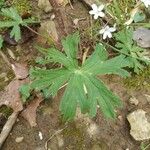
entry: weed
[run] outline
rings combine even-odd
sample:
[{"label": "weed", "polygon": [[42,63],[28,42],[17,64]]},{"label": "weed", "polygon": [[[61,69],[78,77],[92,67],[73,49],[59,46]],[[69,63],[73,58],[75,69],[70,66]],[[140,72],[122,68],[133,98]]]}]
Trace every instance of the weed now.
[{"label": "weed", "polygon": [[27,19],[22,19],[20,15],[18,13],[16,9],[11,7],[12,8],[6,8],[1,9],[1,15],[5,17],[9,18],[9,20],[0,21],[0,28],[11,28],[10,37],[12,38],[13,36],[15,40],[18,41],[21,39],[21,31],[20,26],[28,26],[26,25],[36,23],[38,22],[33,20],[35,19],[31,18]]},{"label": "weed", "polygon": [[120,53],[124,54],[128,60],[130,64],[130,67],[133,68],[134,68],[134,72],[138,74],[141,70],[142,71],[146,63],[148,65],[150,61],[150,59],[148,59],[148,56],[147,58],[144,52],[144,49],[141,48],[134,43],[132,38],[133,34],[133,32],[132,28],[130,29],[125,29],[115,34],[115,38],[117,42],[115,46],[119,49],[120,49]]}]

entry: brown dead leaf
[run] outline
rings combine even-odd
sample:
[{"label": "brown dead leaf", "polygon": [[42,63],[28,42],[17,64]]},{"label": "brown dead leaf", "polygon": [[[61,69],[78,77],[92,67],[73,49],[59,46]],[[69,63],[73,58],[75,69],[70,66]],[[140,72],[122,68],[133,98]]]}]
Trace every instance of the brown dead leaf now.
[{"label": "brown dead leaf", "polygon": [[24,79],[27,78],[28,74],[29,75],[27,66],[28,65],[24,64],[15,63],[11,65],[13,70],[16,77],[16,78],[20,80],[20,79]]},{"label": "brown dead leaf", "polygon": [[0,99],[0,108],[3,105],[5,105],[13,109],[14,112],[18,112],[22,110],[23,110],[23,105],[20,97],[19,88],[22,84],[30,82],[29,81],[29,79],[25,79],[27,80],[15,80],[11,81],[7,87],[6,87],[4,92],[2,92]]},{"label": "brown dead leaf", "polygon": [[42,97],[37,97],[39,98],[36,98],[32,101],[31,102],[27,107],[21,114],[22,117],[28,121],[31,127],[33,127],[37,125],[36,120],[36,111],[39,105],[43,100]]}]

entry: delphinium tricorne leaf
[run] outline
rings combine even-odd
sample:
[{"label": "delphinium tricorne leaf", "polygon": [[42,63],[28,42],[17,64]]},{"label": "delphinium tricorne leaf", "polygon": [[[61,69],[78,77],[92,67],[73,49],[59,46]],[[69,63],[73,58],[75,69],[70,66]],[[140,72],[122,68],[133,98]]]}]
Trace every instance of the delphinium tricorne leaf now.
[{"label": "delphinium tricorne leaf", "polygon": [[126,61],[125,56],[121,55],[111,59],[108,59],[108,55],[105,49],[102,44],[97,44],[93,53],[81,66],[77,59],[78,46],[80,40],[79,33],[75,33],[69,36],[62,40],[62,44],[64,49],[64,53],[63,53],[53,48],[48,49],[38,48],[46,54],[46,59],[50,62],[58,63],[60,67],[54,69],[32,68],[30,72],[30,75],[33,81],[31,84],[31,88],[38,90],[46,90],[46,93],[55,96],[60,88],[66,83],[66,88],[60,103],[60,110],[64,117],[64,119],[68,120],[73,119],[76,113],[76,107],[80,107],[82,113],[88,113],[92,117],[96,115],[98,105],[106,117],[111,117],[109,118],[115,117],[115,109],[120,106],[121,106],[121,102],[119,98],[108,89],[103,82],[99,79],[98,75],[112,74],[116,74],[125,77],[130,74],[122,68],[128,66],[128,61]]}]

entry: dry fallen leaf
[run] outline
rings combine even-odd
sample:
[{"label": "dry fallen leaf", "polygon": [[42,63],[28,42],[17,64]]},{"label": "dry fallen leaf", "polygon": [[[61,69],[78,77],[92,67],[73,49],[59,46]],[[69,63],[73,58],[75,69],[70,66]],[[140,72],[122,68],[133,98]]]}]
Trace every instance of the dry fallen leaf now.
[{"label": "dry fallen leaf", "polygon": [[16,77],[16,78],[20,80],[20,79],[24,79],[28,77],[28,75],[29,75],[27,66],[28,65],[24,64],[15,63],[11,65],[13,70]]},{"label": "dry fallen leaf", "polygon": [[21,116],[28,121],[31,127],[33,127],[37,125],[36,120],[36,111],[39,105],[43,100],[42,97],[37,97],[39,98],[36,98],[33,100],[31,102],[27,107],[26,109],[22,111]]},{"label": "dry fallen leaf", "polygon": [[3,105],[5,105],[13,109],[14,112],[18,112],[22,110],[23,110],[23,106],[20,95],[19,90],[19,88],[22,84],[30,82],[29,81],[29,79],[24,79],[26,80],[15,80],[11,81],[7,87],[6,87],[4,92],[2,92],[0,99],[0,108]]}]

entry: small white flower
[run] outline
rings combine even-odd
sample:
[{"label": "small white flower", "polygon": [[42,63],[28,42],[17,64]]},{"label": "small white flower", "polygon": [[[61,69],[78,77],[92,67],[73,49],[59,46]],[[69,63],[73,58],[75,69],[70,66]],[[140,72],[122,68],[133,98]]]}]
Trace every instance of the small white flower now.
[{"label": "small white flower", "polygon": [[105,40],[108,36],[108,38],[112,38],[112,32],[115,32],[116,30],[115,26],[113,27],[105,26],[107,27],[105,27],[98,32],[101,34],[103,34],[103,39]]},{"label": "small white flower", "polygon": [[91,4],[92,10],[89,11],[89,14],[94,15],[94,19],[98,19],[98,17],[104,17],[105,16],[104,12],[101,11],[104,9],[104,5],[100,5],[99,8],[96,4],[92,4],[92,6]]},{"label": "small white flower", "polygon": [[146,8],[147,6],[147,9],[150,4],[150,0],[141,0],[141,2],[143,2],[145,6]]},{"label": "small white flower", "polygon": [[43,136],[42,132],[39,131],[39,136],[40,140],[43,140]]}]

